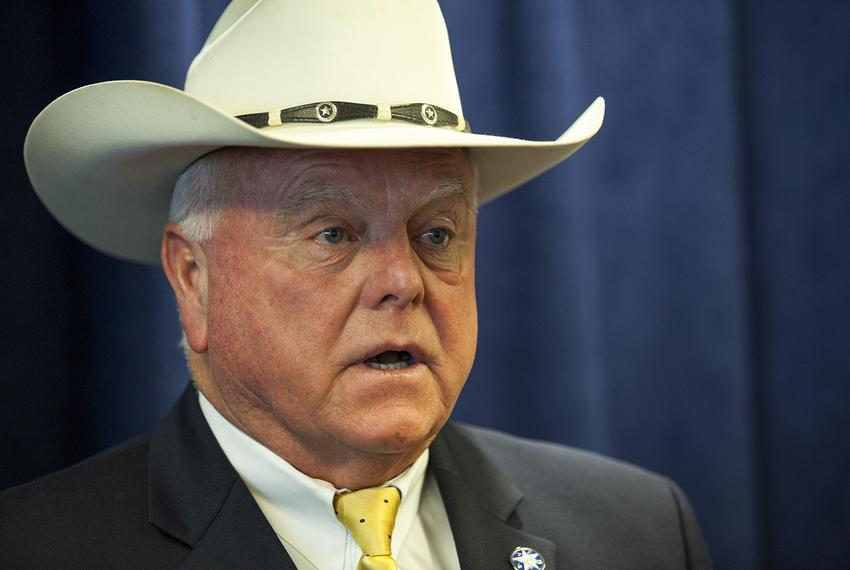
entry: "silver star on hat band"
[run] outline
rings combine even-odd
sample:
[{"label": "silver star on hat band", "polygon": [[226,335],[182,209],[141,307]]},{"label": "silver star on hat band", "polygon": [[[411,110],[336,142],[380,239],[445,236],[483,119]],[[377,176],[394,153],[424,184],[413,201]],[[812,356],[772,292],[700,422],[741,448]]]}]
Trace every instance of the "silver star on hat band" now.
[{"label": "silver star on hat band", "polygon": [[434,125],[437,121],[437,113],[435,109],[432,105],[428,104],[423,104],[421,108],[421,115],[423,120],[429,125]]},{"label": "silver star on hat band", "polygon": [[332,102],[324,102],[318,104],[316,107],[316,116],[319,121],[324,122],[331,122],[337,117],[337,106]]}]

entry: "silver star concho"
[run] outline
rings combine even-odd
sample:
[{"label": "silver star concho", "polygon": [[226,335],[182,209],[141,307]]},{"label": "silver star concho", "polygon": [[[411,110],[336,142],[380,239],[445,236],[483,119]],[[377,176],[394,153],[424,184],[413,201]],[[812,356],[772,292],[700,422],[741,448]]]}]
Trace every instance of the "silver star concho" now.
[{"label": "silver star concho", "polygon": [[512,553],[509,560],[512,566],[515,570],[545,570],[546,564],[542,556],[534,549],[527,547],[516,547]]},{"label": "silver star concho", "polygon": [[316,115],[318,120],[325,123],[333,121],[337,115],[337,106],[332,102],[324,102],[318,104],[316,107]]},{"label": "silver star concho", "polygon": [[429,125],[434,125],[437,121],[437,115],[436,111],[432,105],[427,104],[423,104],[421,108],[421,115],[424,121]]}]

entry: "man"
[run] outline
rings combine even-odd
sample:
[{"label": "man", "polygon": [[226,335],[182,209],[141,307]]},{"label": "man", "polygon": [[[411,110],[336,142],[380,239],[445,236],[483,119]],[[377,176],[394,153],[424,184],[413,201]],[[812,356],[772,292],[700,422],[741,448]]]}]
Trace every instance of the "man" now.
[{"label": "man", "polygon": [[48,208],[79,238],[108,253],[139,261],[161,262],[178,304],[193,384],[155,432],[58,474],[6,493],[0,501],[0,555],[4,567],[304,568],[705,568],[710,566],[692,511],[675,484],[644,471],[582,452],[446,423],[473,363],[477,331],[474,279],[476,207],[567,158],[599,130],[603,106],[599,100],[557,141],[541,143],[471,134],[461,111],[442,15],[433,0],[343,2],[339,0],[237,0],[226,10],[187,75],[186,92],[135,81],[88,86],[58,99],[36,119],[26,141],[26,161],[33,185]]}]

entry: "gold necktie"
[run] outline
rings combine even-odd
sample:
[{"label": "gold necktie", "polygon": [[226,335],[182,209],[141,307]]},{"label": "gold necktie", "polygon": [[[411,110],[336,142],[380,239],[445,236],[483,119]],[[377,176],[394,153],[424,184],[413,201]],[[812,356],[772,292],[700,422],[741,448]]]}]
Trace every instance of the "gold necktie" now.
[{"label": "gold necktie", "polygon": [[363,553],[356,570],[397,570],[397,562],[392,558],[391,547],[391,538],[401,497],[398,489],[394,487],[365,488],[359,491],[335,495],[333,502],[334,509],[338,519],[352,534]]}]

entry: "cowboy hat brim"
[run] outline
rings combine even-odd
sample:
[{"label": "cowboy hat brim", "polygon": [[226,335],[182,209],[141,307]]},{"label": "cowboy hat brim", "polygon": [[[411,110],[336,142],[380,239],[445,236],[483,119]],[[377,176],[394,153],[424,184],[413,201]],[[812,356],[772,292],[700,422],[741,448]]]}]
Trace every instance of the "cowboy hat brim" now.
[{"label": "cowboy hat brim", "polygon": [[24,150],[25,163],[32,185],[45,206],[72,234],[98,250],[123,259],[158,265],[162,230],[166,224],[173,186],[180,173],[192,162],[207,153],[226,146],[278,148],[346,148],[350,149],[451,147],[468,149],[479,174],[479,203],[485,203],[522,184],[569,157],[601,129],[604,113],[604,100],[598,97],[560,137],[553,141],[534,141],[461,132],[453,129],[420,126],[397,121],[359,120],[319,125],[298,125],[257,129],[180,90],[160,84],[140,81],[117,81],[84,86],[57,99],[38,115],[27,134]]}]

